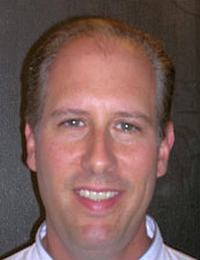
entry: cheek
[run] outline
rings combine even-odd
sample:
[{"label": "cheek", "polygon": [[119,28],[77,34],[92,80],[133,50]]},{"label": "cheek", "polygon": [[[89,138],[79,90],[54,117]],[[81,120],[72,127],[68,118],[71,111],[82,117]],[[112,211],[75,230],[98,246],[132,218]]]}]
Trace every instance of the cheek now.
[{"label": "cheek", "polygon": [[[59,173],[60,175],[60,170],[64,170],[65,171],[71,167],[75,167],[75,165],[78,165],[79,158],[81,154],[81,147],[65,141],[66,140],[61,140],[53,138],[49,137],[51,138],[41,138],[41,142],[37,144],[39,148],[37,153],[36,154],[36,160],[40,166],[39,168],[42,167],[46,168],[47,175],[48,173],[47,169],[51,171],[56,170],[58,175]],[[62,171],[61,174],[63,174]]]},{"label": "cheek", "polygon": [[155,145],[144,145],[140,144],[140,146],[130,149],[128,153],[124,153],[120,160],[121,162],[120,167],[120,171],[123,176],[129,184],[130,197],[132,195],[132,199],[136,204],[141,201],[149,201],[152,196],[154,189],[156,180],[157,164],[157,150]]},{"label": "cheek", "polygon": [[158,152],[155,143],[148,143],[142,142],[129,147],[125,147],[119,151],[118,152],[118,161],[120,162],[121,170],[126,169],[125,171],[126,171],[128,175],[137,177],[142,179],[146,176],[148,179],[148,175],[152,174],[152,172],[156,172],[158,156]]},{"label": "cheek", "polygon": [[[46,138],[40,138],[37,145],[36,156],[37,178],[41,193],[43,195],[52,197],[54,193],[56,190],[60,192],[61,188],[62,188],[65,176],[65,173],[67,168],[65,164],[68,157],[65,153],[65,156],[63,153],[63,148],[56,143],[51,141]],[[63,154],[63,155],[62,157],[61,154]]]},{"label": "cheek", "polygon": [[[46,211],[48,215],[58,217],[62,212],[68,203],[69,192],[69,188],[64,184],[70,186],[72,182],[69,172],[70,174],[69,166],[67,162],[68,158],[67,154],[63,154],[63,148],[53,142],[44,141],[40,143],[38,148],[37,159],[37,177],[41,198],[45,206]],[[55,214],[55,208],[58,213]]]},{"label": "cheek", "polygon": [[122,202],[122,206],[119,210],[121,218],[117,219],[118,226],[122,226],[126,223],[129,223],[127,227],[128,229],[135,228],[136,222],[141,220],[147,210],[147,209],[152,198],[155,186],[156,178],[156,170],[157,152],[155,146],[151,144],[147,145],[140,143],[140,145],[132,147],[131,149],[126,147],[123,152],[120,153],[118,152],[119,171],[118,171],[122,178],[126,181],[127,185],[127,193],[125,193],[124,199]]},{"label": "cheek", "polygon": [[57,138],[47,137],[47,134],[44,138],[41,137],[37,144],[36,158],[37,176],[41,192],[44,196],[48,196],[57,200],[56,196],[59,197],[59,193],[62,197],[62,194],[68,192],[71,188],[77,177],[80,170],[80,164],[81,150],[83,150],[80,145],[75,145],[71,143],[66,142]]}]

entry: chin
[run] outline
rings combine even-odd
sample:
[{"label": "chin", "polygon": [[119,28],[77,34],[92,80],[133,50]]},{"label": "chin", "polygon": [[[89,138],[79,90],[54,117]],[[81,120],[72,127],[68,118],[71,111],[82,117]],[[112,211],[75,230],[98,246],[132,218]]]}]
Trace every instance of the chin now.
[{"label": "chin", "polygon": [[103,226],[85,225],[87,226],[82,227],[80,237],[79,235],[79,240],[81,237],[81,242],[82,246],[88,249],[100,249],[104,248],[112,243],[114,237],[116,237],[115,228],[112,226],[105,225]]}]

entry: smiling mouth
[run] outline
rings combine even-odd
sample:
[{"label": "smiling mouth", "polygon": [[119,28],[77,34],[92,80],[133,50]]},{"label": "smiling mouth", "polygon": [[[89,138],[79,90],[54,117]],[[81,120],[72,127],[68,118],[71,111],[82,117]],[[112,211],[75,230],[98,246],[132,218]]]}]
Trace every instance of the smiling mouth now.
[{"label": "smiling mouth", "polygon": [[88,199],[92,201],[99,202],[108,200],[112,199],[120,194],[118,193],[120,192],[114,191],[94,191],[86,189],[80,189],[80,190],[76,192],[78,193],[80,197]]}]

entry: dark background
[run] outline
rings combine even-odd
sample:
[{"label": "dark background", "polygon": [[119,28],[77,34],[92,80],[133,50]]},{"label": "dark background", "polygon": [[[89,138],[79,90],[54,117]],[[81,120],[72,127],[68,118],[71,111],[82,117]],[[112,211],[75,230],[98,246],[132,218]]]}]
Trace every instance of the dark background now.
[{"label": "dark background", "polygon": [[20,75],[21,65],[26,52],[43,31],[56,22],[67,17],[87,15],[101,15],[119,18],[152,34],[164,42],[165,47],[173,59],[177,70],[175,97],[173,104],[173,118],[175,122],[176,144],[173,150],[168,171],[168,175],[159,181],[154,200],[150,210],[151,214],[156,217],[166,242],[170,245],[194,256],[200,258],[200,142],[200,73],[199,69],[200,61],[200,0],[81,0],[0,0],[0,7],[0,256],[27,242],[33,236],[40,214],[40,208],[34,194],[34,189],[32,184],[31,175],[22,162],[22,142],[20,130]]}]

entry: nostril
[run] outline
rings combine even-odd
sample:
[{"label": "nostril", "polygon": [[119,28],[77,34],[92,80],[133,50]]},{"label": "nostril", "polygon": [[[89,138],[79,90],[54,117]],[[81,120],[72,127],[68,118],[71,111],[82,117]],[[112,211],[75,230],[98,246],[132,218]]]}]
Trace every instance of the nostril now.
[{"label": "nostril", "polygon": [[98,136],[97,138],[93,138],[87,146],[85,153],[82,159],[82,163],[84,168],[95,173],[102,173],[107,171],[113,168],[116,163],[114,152],[112,145],[106,138],[101,138]]}]

